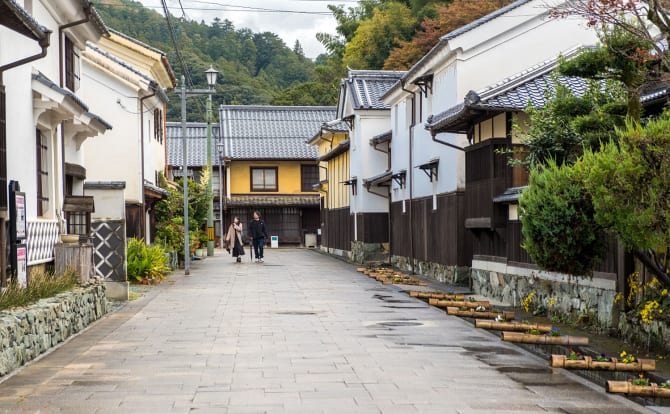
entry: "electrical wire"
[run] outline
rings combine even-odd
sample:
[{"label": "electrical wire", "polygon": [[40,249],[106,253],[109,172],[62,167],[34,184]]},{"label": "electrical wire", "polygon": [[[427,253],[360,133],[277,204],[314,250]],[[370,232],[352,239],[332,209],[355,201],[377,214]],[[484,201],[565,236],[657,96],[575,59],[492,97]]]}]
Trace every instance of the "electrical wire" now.
[{"label": "electrical wire", "polygon": [[[161,0],[171,40],[181,69],[184,76],[187,87],[193,89],[193,83],[175,35],[174,27],[172,23],[169,11],[165,0]],[[199,115],[204,118],[203,111],[204,109],[201,101],[198,99],[196,101],[198,108]]]}]

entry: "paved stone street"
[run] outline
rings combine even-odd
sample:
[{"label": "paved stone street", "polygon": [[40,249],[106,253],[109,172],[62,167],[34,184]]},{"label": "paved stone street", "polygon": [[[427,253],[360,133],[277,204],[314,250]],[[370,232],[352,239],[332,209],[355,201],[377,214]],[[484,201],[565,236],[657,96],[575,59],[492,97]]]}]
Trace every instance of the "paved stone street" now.
[{"label": "paved stone street", "polygon": [[622,413],[649,412],[621,397],[611,395],[563,370],[550,370],[546,362],[463,321],[404,294],[396,287],[383,285],[356,272],[353,266],[310,250],[268,250],[265,264],[233,263],[231,257],[218,251],[216,256],[193,264],[190,277],[179,272],[138,300],[124,306],[50,354],[28,366],[0,384],[0,413],[403,413]]}]

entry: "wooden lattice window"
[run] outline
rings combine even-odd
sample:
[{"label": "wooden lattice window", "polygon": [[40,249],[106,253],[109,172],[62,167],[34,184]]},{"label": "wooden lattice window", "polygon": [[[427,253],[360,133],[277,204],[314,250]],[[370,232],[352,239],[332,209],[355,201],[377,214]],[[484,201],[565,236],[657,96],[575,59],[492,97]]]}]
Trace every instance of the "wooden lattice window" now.
[{"label": "wooden lattice window", "polygon": [[94,210],[94,200],[92,196],[66,196],[64,201],[63,208],[67,222],[67,234],[77,234],[83,236],[89,236],[91,232],[91,214]]},{"label": "wooden lattice window", "polygon": [[43,216],[49,211],[49,171],[48,164],[49,156],[48,152],[49,150],[47,138],[39,129],[36,129],[36,156],[37,190],[37,216]]},{"label": "wooden lattice window", "polygon": [[316,165],[301,165],[301,192],[315,192],[313,186],[319,183],[319,167]]},{"label": "wooden lattice window", "polygon": [[65,76],[65,86],[73,92],[79,89],[80,78],[79,63],[80,58],[79,53],[72,41],[66,36],[64,44]]}]

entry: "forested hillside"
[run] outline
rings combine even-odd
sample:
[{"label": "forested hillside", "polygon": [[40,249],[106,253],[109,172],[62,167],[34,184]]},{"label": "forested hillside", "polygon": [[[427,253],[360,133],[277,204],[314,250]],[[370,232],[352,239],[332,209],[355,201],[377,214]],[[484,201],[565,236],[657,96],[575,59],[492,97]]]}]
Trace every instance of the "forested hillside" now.
[{"label": "forested hillside", "polygon": [[[211,64],[222,73],[214,98],[215,104],[332,105],[336,104],[338,85],[348,67],[355,69],[385,69],[402,70],[410,67],[436,44],[440,36],[511,2],[507,0],[360,0],[356,6],[328,5],[337,22],[337,35],[323,33],[315,34],[328,51],[313,61],[305,57],[299,42],[289,47],[276,34],[268,32],[256,33],[244,28],[237,28],[229,21],[216,18],[211,22],[198,22],[172,16],[176,38],[195,87],[202,87],[206,84],[203,73]],[[183,73],[174,50],[165,16],[132,0],[109,0],[96,6],[108,26],[166,52],[178,78]],[[204,101],[193,98],[188,100],[188,121],[200,121],[204,119]],[[177,121],[180,117],[180,101],[175,95],[169,104],[168,119]]]}]

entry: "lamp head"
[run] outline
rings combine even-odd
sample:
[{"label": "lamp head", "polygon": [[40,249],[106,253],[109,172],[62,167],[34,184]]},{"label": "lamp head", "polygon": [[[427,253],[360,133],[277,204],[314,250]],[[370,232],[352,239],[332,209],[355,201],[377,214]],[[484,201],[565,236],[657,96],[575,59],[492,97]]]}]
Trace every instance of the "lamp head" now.
[{"label": "lamp head", "polygon": [[219,73],[216,69],[215,70],[211,64],[209,69],[208,69],[204,72],[206,77],[207,82],[210,89],[211,89],[215,86],[217,81],[217,77]]}]

